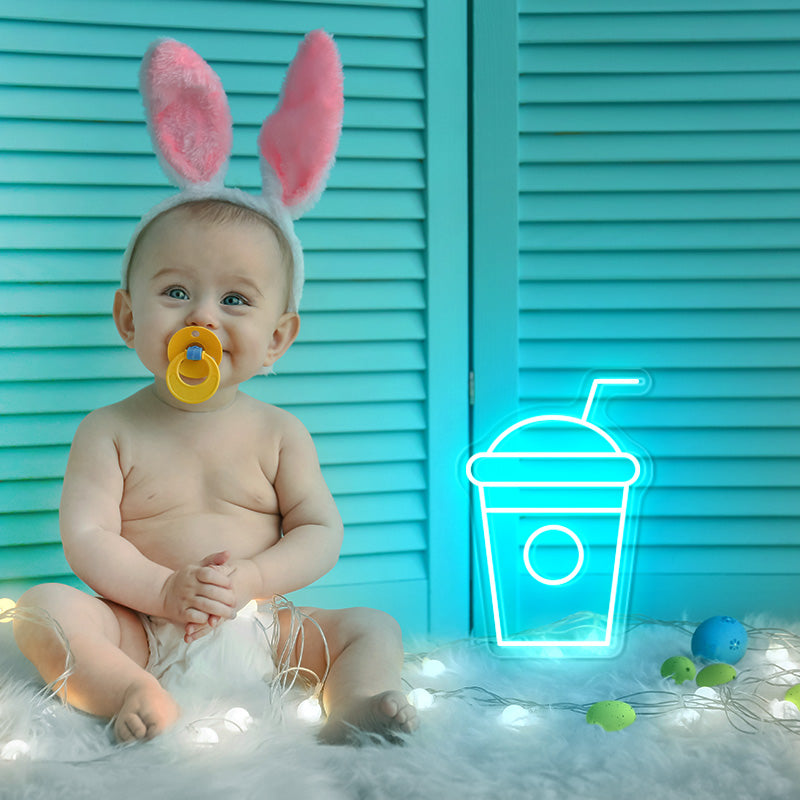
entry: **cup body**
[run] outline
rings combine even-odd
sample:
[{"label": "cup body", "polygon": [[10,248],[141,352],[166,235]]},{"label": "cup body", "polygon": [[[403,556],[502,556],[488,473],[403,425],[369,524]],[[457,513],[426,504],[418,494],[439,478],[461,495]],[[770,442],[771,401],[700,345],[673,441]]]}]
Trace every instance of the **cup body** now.
[{"label": "cup body", "polygon": [[[600,656],[612,652],[614,615],[626,599],[628,566],[632,554],[626,534],[629,490],[640,474],[639,462],[632,454],[624,453],[609,435],[583,419],[547,416],[528,419],[502,434],[487,451],[473,455],[468,465],[468,478],[476,486],[480,505],[483,596],[496,646],[509,655],[545,648],[580,648],[596,650]],[[557,431],[580,425],[579,437],[566,437],[574,446],[554,451],[553,421]],[[534,444],[542,442],[537,426],[547,427],[544,443],[548,450],[536,449]],[[523,424],[525,437],[519,436]]]}]

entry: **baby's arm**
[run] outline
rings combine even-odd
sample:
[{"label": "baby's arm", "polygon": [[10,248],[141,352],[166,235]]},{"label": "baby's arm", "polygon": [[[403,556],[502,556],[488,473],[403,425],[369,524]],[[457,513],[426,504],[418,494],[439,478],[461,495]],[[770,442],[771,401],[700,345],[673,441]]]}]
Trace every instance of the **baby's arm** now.
[{"label": "baby's arm", "polygon": [[112,416],[106,409],[88,416],[80,426],[74,439],[65,476],[60,513],[60,523],[65,555],[75,574],[101,596],[144,613],[165,617],[177,622],[206,622],[212,613],[226,618],[232,615],[235,600],[228,577],[209,564],[193,565],[174,571],[147,558],[130,542],[121,536],[121,503],[124,481],[115,440]]},{"label": "baby's arm", "polygon": [[337,563],[343,536],[342,520],[322,475],[315,447],[309,434],[301,423],[286,413],[278,461],[278,467],[274,485],[282,518],[283,536],[277,543],[250,559],[228,562],[233,570],[234,589],[244,586],[245,599],[270,597],[275,594],[284,594],[309,585],[330,570]]}]

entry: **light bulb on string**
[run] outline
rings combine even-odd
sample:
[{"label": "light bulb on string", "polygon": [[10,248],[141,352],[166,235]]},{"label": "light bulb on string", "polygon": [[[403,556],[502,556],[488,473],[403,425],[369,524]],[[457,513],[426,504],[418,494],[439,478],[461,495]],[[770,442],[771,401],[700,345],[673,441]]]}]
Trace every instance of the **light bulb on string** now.
[{"label": "light bulb on string", "polygon": [[781,700],[776,698],[770,701],[769,706],[770,713],[774,718],[784,720],[795,720],[800,719],[800,710],[792,701]]},{"label": "light bulb on string", "polygon": [[421,666],[421,672],[425,677],[435,678],[440,676],[448,670],[443,663],[438,660],[425,657],[423,660]]},{"label": "light bulb on string", "polygon": [[318,697],[314,695],[302,701],[297,708],[297,715],[299,719],[307,723],[312,724],[320,721],[322,714],[322,709]]},{"label": "light bulb on string", "polygon": [[30,746],[23,740],[17,738],[6,743],[0,750],[0,759],[7,760],[15,760],[27,756],[30,751]]},{"label": "light bulb on string", "polygon": [[419,710],[424,710],[434,706],[434,696],[424,688],[415,688],[407,696],[408,701],[416,708]]},{"label": "light bulb on string", "polygon": [[530,711],[517,704],[509,704],[503,709],[499,716],[499,722],[505,726],[514,728],[525,727],[531,724],[532,720],[532,715]]},{"label": "light bulb on string", "polygon": [[224,716],[226,729],[233,732],[244,732],[248,730],[253,723],[253,719],[249,712],[244,708],[240,707],[233,707]]},{"label": "light bulb on string", "polygon": [[[0,615],[15,608],[16,606],[16,602],[10,598],[4,597],[0,599]],[[5,618],[0,620],[0,623],[7,623],[11,622],[11,617],[10,615]]]},{"label": "light bulb on string", "polygon": [[196,744],[205,745],[214,745],[219,743],[219,736],[214,730],[208,727],[201,727],[197,728],[192,728],[191,737]]}]

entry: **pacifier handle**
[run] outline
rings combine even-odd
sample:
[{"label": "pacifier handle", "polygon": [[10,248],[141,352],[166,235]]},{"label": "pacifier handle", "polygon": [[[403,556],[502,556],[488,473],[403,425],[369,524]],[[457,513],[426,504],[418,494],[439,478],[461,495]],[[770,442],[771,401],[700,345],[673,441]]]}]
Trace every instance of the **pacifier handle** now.
[{"label": "pacifier handle", "polygon": [[[215,334],[210,330],[197,326],[188,326],[175,333],[168,344],[168,356],[170,362],[166,372],[166,384],[171,394],[183,402],[194,404],[204,402],[214,395],[220,384],[220,375],[219,364],[222,358],[222,346]],[[201,383],[193,385],[186,382],[183,378],[205,378]]]}]

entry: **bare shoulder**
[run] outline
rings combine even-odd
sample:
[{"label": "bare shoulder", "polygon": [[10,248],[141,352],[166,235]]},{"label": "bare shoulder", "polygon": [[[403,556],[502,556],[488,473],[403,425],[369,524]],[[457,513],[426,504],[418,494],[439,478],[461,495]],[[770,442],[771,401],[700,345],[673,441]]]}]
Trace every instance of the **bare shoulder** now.
[{"label": "bare shoulder", "polygon": [[113,438],[130,425],[135,417],[138,404],[137,395],[132,395],[124,400],[107,406],[101,407],[89,413],[82,421],[79,426],[77,435],[84,437],[89,436]]},{"label": "bare shoulder", "polygon": [[311,439],[310,435],[303,423],[294,415],[288,411],[277,406],[271,405],[248,397],[248,410],[252,415],[261,431],[268,434],[279,441],[299,439]]}]

